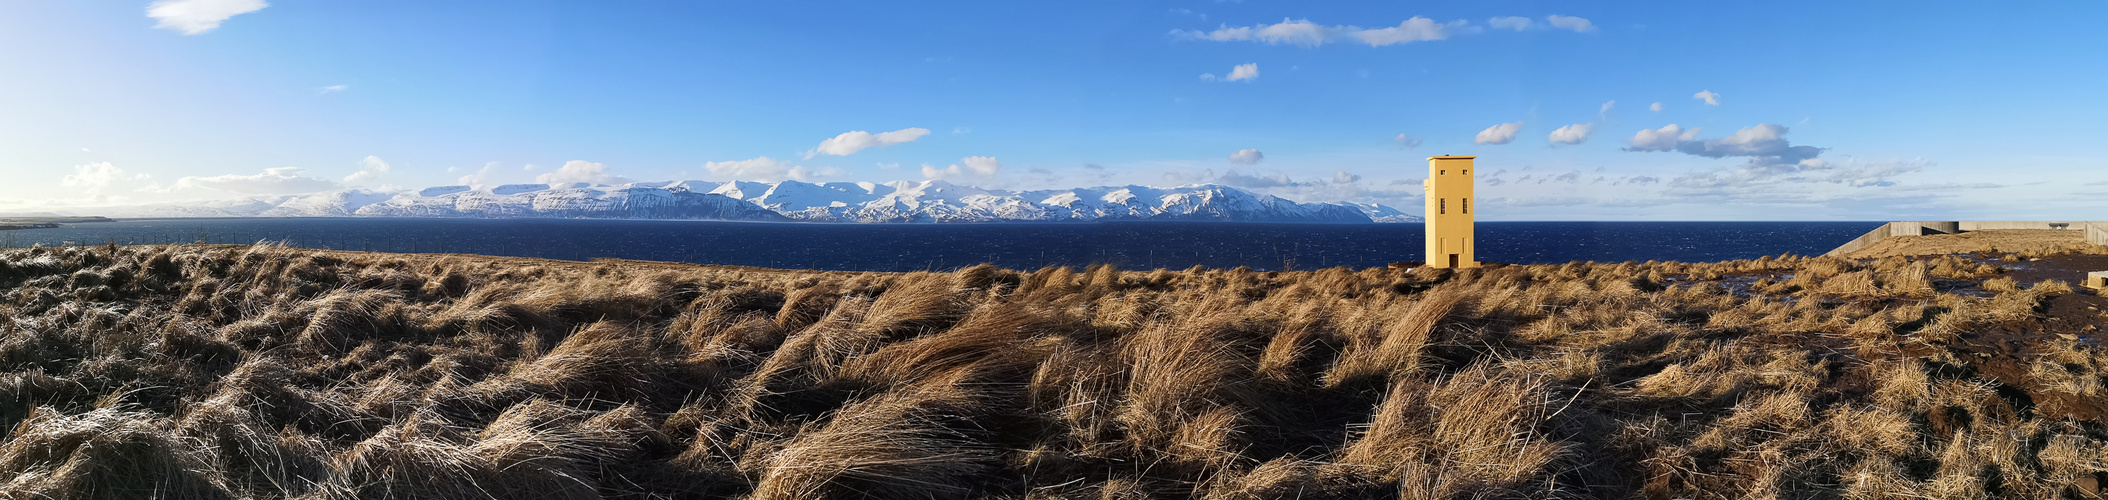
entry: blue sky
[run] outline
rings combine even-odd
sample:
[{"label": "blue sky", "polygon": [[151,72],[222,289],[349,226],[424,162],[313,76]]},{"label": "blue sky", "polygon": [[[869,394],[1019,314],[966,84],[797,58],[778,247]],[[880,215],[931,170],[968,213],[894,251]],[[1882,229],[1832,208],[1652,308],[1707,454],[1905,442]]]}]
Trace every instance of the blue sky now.
[{"label": "blue sky", "polygon": [[865,181],[932,179],[1003,189],[1218,182],[1304,201],[1378,201],[1416,212],[1426,155],[1478,154],[1484,214],[1491,220],[2101,218],[2108,189],[2108,143],[2092,125],[2108,113],[2105,3],[1911,4],[1910,9],[1845,2],[1715,4],[1612,2],[647,2],[238,0],[118,1],[21,0],[0,7],[0,213],[363,188],[406,189],[462,183],[699,179]]}]

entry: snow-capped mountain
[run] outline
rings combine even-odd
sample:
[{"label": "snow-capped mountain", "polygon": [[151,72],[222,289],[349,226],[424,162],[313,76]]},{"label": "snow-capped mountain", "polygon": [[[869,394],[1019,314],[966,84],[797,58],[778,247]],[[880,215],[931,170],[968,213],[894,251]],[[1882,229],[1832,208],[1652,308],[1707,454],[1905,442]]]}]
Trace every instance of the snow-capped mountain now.
[{"label": "snow-capped mountain", "polygon": [[353,216],[361,208],[393,199],[396,195],[389,193],[356,189],[354,190],[334,191],[291,197],[257,214],[264,217],[314,217],[318,216],[339,217]]},{"label": "snow-capped mountain", "polygon": [[[496,218],[521,217],[653,219],[750,220],[787,220],[773,211],[729,197],[686,190],[635,184],[616,186],[523,184],[500,186],[486,190],[460,189],[453,187],[427,189],[415,195],[399,195],[386,200],[356,208],[352,215],[374,217],[451,217]],[[434,191],[442,193],[435,196],[423,195]]]},{"label": "snow-capped mountain", "polygon": [[[1116,186],[1059,190],[1017,191],[990,190],[936,180],[917,182],[869,183],[814,183],[787,181],[773,184],[725,183],[711,192],[746,201],[797,220],[828,222],[927,222],[1177,220],[1297,222],[1372,222],[1359,207],[1324,203],[1299,203],[1219,185],[1193,185],[1170,188]],[[679,184],[695,185],[695,180]]]},{"label": "snow-capped mountain", "polygon": [[583,184],[516,184],[491,187],[445,186],[400,193],[352,190],[185,205],[156,205],[120,210],[120,216],[409,217],[495,218],[524,217],[847,222],[949,222],[1167,220],[1336,223],[1417,222],[1420,218],[1377,204],[1300,203],[1225,186],[1205,184],[1174,187],[1114,186],[1057,190],[1019,191],[992,190],[935,181],[879,183],[855,182],[814,183],[789,181],[775,183],[690,181],[633,183],[614,186]]},{"label": "snow-capped mountain", "polygon": [[1371,203],[1363,203],[1347,202],[1343,204],[1359,209],[1374,222],[1381,223],[1417,223],[1424,222],[1424,217],[1417,215],[1407,214],[1392,207]]}]

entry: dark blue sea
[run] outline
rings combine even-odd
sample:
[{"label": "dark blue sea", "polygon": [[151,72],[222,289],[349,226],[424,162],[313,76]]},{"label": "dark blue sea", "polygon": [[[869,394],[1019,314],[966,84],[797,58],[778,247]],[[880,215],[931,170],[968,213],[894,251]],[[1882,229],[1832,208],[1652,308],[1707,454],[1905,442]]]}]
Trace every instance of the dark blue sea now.
[{"label": "dark blue sea", "polygon": [[[393,252],[481,254],[577,260],[613,258],[786,268],[882,271],[947,270],[986,262],[1017,269],[1109,263],[1128,269],[1246,266],[1263,270],[1383,266],[1393,262],[1422,260],[1423,227],[1418,224],[1303,224],[1171,222],[935,224],[851,224],[542,219],[137,219],[67,225],[59,228],[0,231],[0,246],[84,244],[249,243],[265,241],[301,247]],[[1522,263],[1609,262],[1657,260],[1716,261],[1785,254],[1819,255],[1878,226],[1880,222],[1478,222],[1480,261]]]}]

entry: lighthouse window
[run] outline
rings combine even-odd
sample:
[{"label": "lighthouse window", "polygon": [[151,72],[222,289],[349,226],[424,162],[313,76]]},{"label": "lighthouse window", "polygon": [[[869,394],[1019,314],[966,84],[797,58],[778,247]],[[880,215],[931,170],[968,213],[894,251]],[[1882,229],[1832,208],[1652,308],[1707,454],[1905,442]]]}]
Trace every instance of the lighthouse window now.
[{"label": "lighthouse window", "polygon": [[1438,209],[1440,214],[1446,214],[1446,198],[1441,198],[1443,199],[1439,199],[1439,205]]},{"label": "lighthouse window", "polygon": [[1464,175],[1469,175],[1469,170],[1467,169],[1463,170],[1460,173]]},{"label": "lighthouse window", "polygon": [[1461,198],[1461,213],[1466,214],[1470,214],[1470,209],[1469,198]]},{"label": "lighthouse window", "polygon": [[1446,175],[1446,170],[1440,170],[1438,174],[1439,175]]}]

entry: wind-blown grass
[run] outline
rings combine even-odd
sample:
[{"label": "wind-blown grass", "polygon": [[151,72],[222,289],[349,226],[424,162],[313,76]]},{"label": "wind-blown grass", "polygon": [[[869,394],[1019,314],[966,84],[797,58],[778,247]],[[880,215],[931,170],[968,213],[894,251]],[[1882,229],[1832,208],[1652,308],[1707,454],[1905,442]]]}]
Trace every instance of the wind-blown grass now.
[{"label": "wind-blown grass", "polygon": [[1463,270],[1324,269],[1315,271],[1051,269],[1023,272],[980,266],[947,273],[841,273],[608,261],[586,263],[488,257],[330,252],[261,245],[37,248],[0,252],[0,498],[1433,498],[2052,497],[2086,494],[2108,468],[2108,435],[2095,412],[2108,356],[2086,342],[2043,343],[2001,379],[1970,339],[1998,332],[2041,334],[2045,303],[2077,292],[2062,283],[2017,284],[1993,265],[1950,256],[1869,260],[1787,257],[1715,263],[1578,263]]}]

